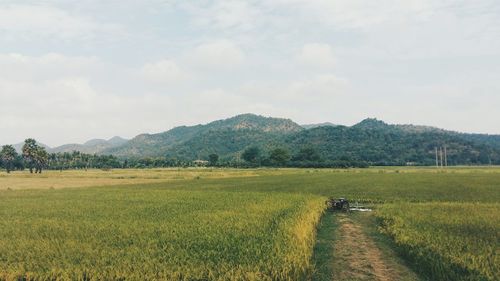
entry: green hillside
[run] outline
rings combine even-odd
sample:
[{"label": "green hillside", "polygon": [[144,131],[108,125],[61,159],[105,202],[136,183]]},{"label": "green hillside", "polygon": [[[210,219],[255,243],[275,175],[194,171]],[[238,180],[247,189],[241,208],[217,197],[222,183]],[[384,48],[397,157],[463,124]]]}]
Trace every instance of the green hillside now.
[{"label": "green hillside", "polygon": [[311,161],[319,162],[338,161],[359,161],[374,165],[435,165],[435,147],[446,147],[448,164],[453,165],[496,164],[500,163],[500,137],[484,135],[459,133],[426,126],[404,125],[390,125],[376,119],[366,119],[353,126],[319,126],[306,129],[288,119],[270,118],[249,114],[245,114],[228,119],[215,121],[204,125],[178,127],[163,133],[139,135],[124,145],[102,151],[120,157],[163,157],[182,160],[208,159],[209,154],[216,154],[226,161],[238,159],[246,148],[254,146],[260,148],[262,160],[266,158],[271,150],[282,147],[288,151],[291,160],[304,161],[302,153],[306,150],[315,155]]},{"label": "green hillside", "polygon": [[108,140],[100,139],[93,139],[86,142],[82,144],[66,144],[58,147],[52,148],[48,148],[48,151],[54,153],[60,153],[78,151],[83,153],[94,154],[103,152],[104,150],[123,145],[128,142],[127,140],[117,136],[116,136]]},{"label": "green hillside", "polygon": [[289,134],[304,130],[301,126],[288,119],[264,117],[252,114],[243,114],[228,119],[215,121],[205,125],[187,126],[177,127],[166,132],[155,134],[145,134],[135,137],[126,144],[122,146],[106,150],[102,153],[107,153],[122,157],[145,157],[166,156],[184,159],[190,159],[205,158],[211,153],[217,153],[222,156],[236,153],[249,145],[262,145],[275,139],[279,139]]},{"label": "green hillside", "polygon": [[[353,163],[362,163],[372,165],[435,165],[435,148],[446,148],[448,165],[479,165],[500,164],[500,135],[471,134],[449,131],[433,127],[407,124],[403,125],[391,125],[376,119],[368,118],[352,126],[333,125],[329,123],[302,126],[289,119],[265,117],[253,114],[243,114],[234,117],[193,126],[180,126],[165,132],[154,134],[141,134],[130,140],[115,137],[109,140],[95,139],[82,144],[69,144],[54,148],[46,147],[49,152],[54,153],[78,151],[89,154],[112,155],[123,159],[137,160],[148,158],[161,158],[172,163],[187,162],[199,159],[208,160],[210,154],[217,154],[218,158],[225,163],[231,162],[236,163],[242,162],[242,153],[250,147],[255,147],[260,151],[255,164],[273,165],[270,157],[274,150],[280,149],[289,165],[296,166],[332,166],[327,163],[343,161]],[[22,143],[16,146],[19,151]]]},{"label": "green hillside", "polygon": [[471,140],[465,135],[433,128],[413,126],[389,125],[381,121],[372,119],[367,119],[351,127],[340,126],[334,127],[321,127],[307,130],[286,138],[284,142],[293,151],[305,146],[313,146],[324,159],[345,159],[365,161],[371,164],[386,165],[404,165],[408,164],[423,165],[435,165],[435,148],[446,146],[449,165],[479,164],[500,163],[500,150],[485,143],[480,139]]}]

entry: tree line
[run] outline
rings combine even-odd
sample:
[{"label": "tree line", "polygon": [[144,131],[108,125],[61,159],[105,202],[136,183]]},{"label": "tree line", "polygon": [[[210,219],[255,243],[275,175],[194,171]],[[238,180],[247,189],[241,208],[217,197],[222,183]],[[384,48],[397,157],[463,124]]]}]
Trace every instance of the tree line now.
[{"label": "tree line", "polygon": [[21,168],[23,169],[28,168],[30,171],[30,173],[42,173],[43,168],[47,165],[48,154],[44,147],[38,145],[34,139],[29,138],[25,140],[25,142],[22,148],[22,155],[18,155],[17,151],[15,149],[12,145],[4,145],[0,153],[0,159],[3,166],[6,170],[9,174],[12,170]]},{"label": "tree line", "polygon": [[12,171],[29,169],[30,173],[42,173],[43,169],[55,170],[78,169],[100,169],[123,168],[148,168],[205,166],[218,167],[233,167],[237,168],[254,167],[304,167],[335,168],[368,167],[367,162],[354,161],[342,156],[339,160],[324,160],[313,147],[305,147],[293,155],[285,148],[278,147],[266,151],[256,146],[251,146],[244,150],[239,157],[221,160],[218,154],[212,153],[204,160],[197,160],[193,161],[181,159],[163,157],[121,158],[109,155],[86,154],[78,151],[53,153],[48,153],[44,147],[39,145],[34,138],[25,139],[20,155],[12,145],[4,145],[0,152],[0,167],[4,168],[8,174]]},{"label": "tree line", "polygon": [[123,162],[111,155],[97,155],[87,154],[76,151],[70,153],[66,152],[62,153],[48,153],[44,147],[39,145],[34,139],[30,138],[25,140],[21,150],[21,154],[17,153],[16,149],[11,145],[4,145],[0,152],[0,167],[4,168],[9,173],[15,170],[22,170],[29,169],[30,173],[41,173],[45,169],[55,170],[76,169],[80,169],[99,168],[103,169],[114,168],[119,168],[123,167]]},{"label": "tree line", "polygon": [[292,155],[287,148],[281,147],[272,148],[268,151],[262,149],[256,146],[251,146],[244,150],[240,157],[245,161],[243,163],[250,166],[285,167],[321,168],[363,168],[368,167],[368,162],[353,160],[346,156],[342,156],[335,160],[328,159],[324,159],[318,151],[313,146],[305,146]]}]

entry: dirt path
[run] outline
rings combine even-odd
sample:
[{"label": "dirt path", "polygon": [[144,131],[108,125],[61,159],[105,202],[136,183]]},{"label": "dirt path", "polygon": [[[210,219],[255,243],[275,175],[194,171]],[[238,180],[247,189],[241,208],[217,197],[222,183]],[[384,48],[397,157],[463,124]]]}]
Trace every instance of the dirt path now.
[{"label": "dirt path", "polygon": [[380,243],[376,243],[370,230],[370,226],[365,226],[372,221],[367,217],[371,214],[340,214],[336,216],[337,222],[337,236],[334,248],[333,280],[337,281],[344,280],[366,280],[389,281],[418,280],[418,277],[405,266],[401,264],[395,253],[389,249],[381,247]]}]

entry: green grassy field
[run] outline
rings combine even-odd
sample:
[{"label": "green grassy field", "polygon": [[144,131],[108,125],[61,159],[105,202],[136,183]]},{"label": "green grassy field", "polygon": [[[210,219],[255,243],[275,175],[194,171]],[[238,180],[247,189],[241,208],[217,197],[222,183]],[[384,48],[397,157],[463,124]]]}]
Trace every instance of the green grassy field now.
[{"label": "green grassy field", "polygon": [[188,191],[161,189],[142,189],[138,187],[87,189],[52,191],[27,191],[2,194],[0,212],[3,219],[0,223],[0,270],[9,279],[27,275],[43,279],[61,278],[74,279],[83,276],[107,280],[116,278],[200,280],[204,279],[245,280],[254,278],[265,279],[278,278],[298,280],[310,272],[310,258],[314,241],[314,228],[323,207],[323,201],[317,196],[286,194],[245,193]]},{"label": "green grassy field", "polygon": [[198,178],[212,178],[219,179],[229,177],[233,178],[242,177],[249,177],[267,174],[263,171],[247,170],[223,169],[218,169],[214,170],[208,169],[184,169],[172,168],[170,169],[118,169],[106,171],[98,170],[92,170],[84,171],[80,170],[54,171],[44,171],[43,174],[31,174],[27,171],[9,174],[0,172],[0,190],[11,189],[55,189],[77,187],[104,186],[119,185],[139,183],[160,183]]},{"label": "green grassy field", "polygon": [[[324,210],[324,200],[329,196],[344,197],[365,202],[376,203],[376,215],[384,221],[383,231],[395,239],[400,251],[417,267],[425,268],[423,275],[447,277],[465,271],[478,280],[495,280],[498,275],[498,248],[499,234],[498,205],[500,201],[500,168],[459,168],[444,170],[420,168],[348,169],[346,170],[282,169],[242,170],[202,169],[88,171],[48,172],[41,178],[26,173],[0,174],[0,279],[14,280],[23,277],[30,279],[121,279],[133,280],[154,279],[185,280],[308,280],[314,272],[313,251],[316,238],[316,227]],[[433,264],[444,263],[437,270],[422,265]],[[448,224],[434,217],[452,217]],[[406,223],[392,224],[400,219]]]},{"label": "green grassy field", "polygon": [[500,204],[443,202],[434,203],[390,204],[381,206],[378,210],[377,215],[383,222],[382,231],[393,237],[403,255],[414,264],[421,274],[435,280],[497,280],[500,275]]}]

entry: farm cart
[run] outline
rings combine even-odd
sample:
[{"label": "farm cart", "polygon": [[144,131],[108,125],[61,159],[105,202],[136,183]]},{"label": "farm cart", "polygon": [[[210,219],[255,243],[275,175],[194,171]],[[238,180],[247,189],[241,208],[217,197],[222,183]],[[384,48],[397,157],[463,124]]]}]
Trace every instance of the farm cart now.
[{"label": "farm cart", "polygon": [[339,198],[337,199],[333,198],[329,198],[326,202],[328,209],[334,211],[338,211],[349,212],[350,210],[349,202],[347,199],[343,198]]}]

